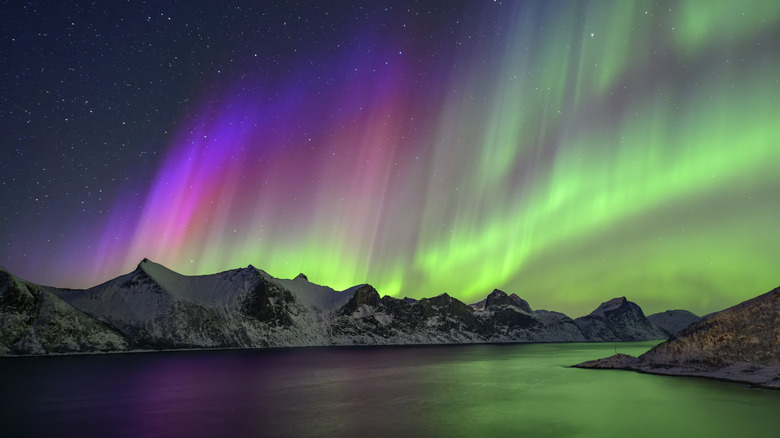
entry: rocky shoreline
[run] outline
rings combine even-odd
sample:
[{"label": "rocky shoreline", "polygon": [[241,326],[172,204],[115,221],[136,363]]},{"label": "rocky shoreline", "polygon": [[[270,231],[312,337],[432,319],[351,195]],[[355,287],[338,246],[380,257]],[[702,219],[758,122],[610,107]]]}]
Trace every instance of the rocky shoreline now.
[{"label": "rocky shoreline", "polygon": [[619,369],[659,375],[700,377],[747,384],[758,387],[780,390],[780,287],[769,292],[707,317],[674,334],[671,338],[638,357],[621,354],[602,359],[585,362],[574,366],[579,368],[600,369]]}]

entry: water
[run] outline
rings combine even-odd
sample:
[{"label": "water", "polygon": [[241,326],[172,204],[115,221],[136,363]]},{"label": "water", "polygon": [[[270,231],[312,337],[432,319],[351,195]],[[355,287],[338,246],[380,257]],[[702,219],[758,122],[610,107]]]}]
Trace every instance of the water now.
[{"label": "water", "polygon": [[363,348],[324,348],[160,353],[0,359],[0,430],[4,436],[120,436],[131,437],[278,436],[415,437],[419,436],[640,437],[675,436],[737,437],[776,437],[780,420],[780,391],[750,389],[745,386],[694,378],[673,378],[620,371],[572,369],[569,365],[619,352],[639,355],[655,343],[651,342],[609,344],[569,344],[481,345]]}]

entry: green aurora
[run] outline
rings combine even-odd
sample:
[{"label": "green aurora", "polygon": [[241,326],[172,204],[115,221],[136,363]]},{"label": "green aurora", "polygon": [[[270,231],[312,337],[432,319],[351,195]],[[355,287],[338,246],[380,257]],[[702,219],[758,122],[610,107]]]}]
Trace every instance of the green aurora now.
[{"label": "green aurora", "polygon": [[[85,224],[67,216],[36,230],[41,242],[68,227],[81,231],[54,249],[19,238],[3,247],[3,265],[29,280],[56,285],[86,287],[128,271],[144,256],[187,274],[203,274],[253,264],[275,276],[291,278],[303,271],[314,282],[341,289],[367,281],[383,294],[420,298],[446,292],[467,303],[483,299],[494,287],[522,296],[535,308],[561,310],[575,318],[610,298],[624,295],[650,313],[678,307],[706,315],[779,286],[780,209],[780,1],[710,1],[623,1],[453,2],[452,12],[424,20],[388,19],[388,30],[348,28],[342,33],[373,47],[361,53],[330,54],[315,73],[304,68],[324,48],[299,46],[289,64],[302,66],[277,93],[296,97],[274,115],[273,135],[254,131],[243,136],[232,132],[235,97],[211,97],[209,124],[194,116],[182,122],[144,196],[117,196],[111,215]],[[328,85],[302,85],[323,71],[335,72]],[[10,255],[24,252],[45,257],[35,262]],[[193,135],[223,140],[216,149]],[[93,272],[72,275],[85,259]],[[283,138],[286,146],[272,151],[268,145]],[[252,77],[252,72],[243,68],[235,78]],[[231,57],[251,49],[235,46]],[[263,108],[243,112],[263,116]],[[40,273],[41,262],[52,268]]]},{"label": "green aurora", "polygon": [[[410,246],[420,248],[408,259],[400,255],[346,274],[340,266],[362,266],[345,255],[330,263],[321,261],[333,241],[312,249],[301,258],[314,260],[314,279],[344,287],[365,275],[385,294],[418,297],[447,292],[469,303],[481,299],[495,287],[520,294],[536,307],[562,309],[576,315],[588,312],[600,301],[622,294],[642,304],[649,313],[675,306],[708,314],[780,285],[780,273],[773,255],[780,246],[777,220],[780,216],[780,175],[773,169],[780,160],[780,99],[780,59],[776,53],[780,2],[671,2],[664,7],[625,1],[588,3],[582,14],[580,2],[559,3],[544,30],[517,25],[511,40],[490,56],[496,65],[472,62],[472,52],[453,60],[453,65],[467,66],[453,75],[452,83],[466,83],[448,102],[435,132],[438,150],[431,154],[427,189],[418,240]],[[294,276],[296,269],[272,266],[272,271]],[[442,193],[450,193],[457,183],[458,195],[436,202]]]}]

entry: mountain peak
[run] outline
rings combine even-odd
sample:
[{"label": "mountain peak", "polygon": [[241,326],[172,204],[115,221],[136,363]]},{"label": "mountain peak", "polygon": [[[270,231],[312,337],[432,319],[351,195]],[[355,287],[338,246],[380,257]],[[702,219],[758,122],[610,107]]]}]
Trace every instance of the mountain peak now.
[{"label": "mountain peak", "polygon": [[378,292],[370,284],[365,284],[358,287],[355,291],[352,297],[341,309],[341,315],[350,315],[364,305],[375,308],[380,305],[380,301],[381,299]]},{"label": "mountain peak", "polygon": [[631,302],[629,302],[624,295],[623,297],[614,298],[608,301],[602,303],[597,309],[592,312],[592,314],[603,314],[601,313],[612,311],[624,306]]},{"label": "mountain peak", "polygon": [[517,306],[529,313],[533,312],[528,302],[520,297],[514,293],[512,293],[509,297]]},{"label": "mountain peak", "polygon": [[624,296],[620,297],[617,297],[610,300],[605,303],[612,303],[616,304],[621,305],[627,302],[628,301],[626,297]]},{"label": "mountain peak", "polygon": [[147,258],[144,258],[138,263],[137,268],[142,269],[147,266],[162,266],[157,263],[154,262]]},{"label": "mountain peak", "polygon": [[669,335],[664,329],[651,323],[645,316],[639,305],[629,301],[624,297],[618,297],[602,303],[599,307],[588,315],[575,319],[575,323],[586,337],[592,340],[612,341],[620,339],[625,340],[640,340],[663,339]]},{"label": "mountain peak", "polygon": [[302,279],[308,281],[308,280],[307,276],[303,273],[299,273],[295,278],[295,280]]},{"label": "mountain peak", "polygon": [[152,261],[145,257],[137,266],[137,270],[141,271],[159,283],[169,283],[167,280],[174,278],[182,277],[182,275],[158,263]]},{"label": "mountain peak", "polygon": [[496,306],[503,305],[513,305],[513,302],[506,293],[498,289],[494,289],[486,298],[485,309],[488,309]]},{"label": "mountain peak", "polygon": [[[504,305],[505,306],[512,306],[517,307],[528,313],[532,313],[532,310],[527,302],[514,293],[510,295],[499,289],[494,289],[487,297],[484,305],[484,309],[489,309],[493,307]],[[478,310],[478,307],[474,308]]]}]

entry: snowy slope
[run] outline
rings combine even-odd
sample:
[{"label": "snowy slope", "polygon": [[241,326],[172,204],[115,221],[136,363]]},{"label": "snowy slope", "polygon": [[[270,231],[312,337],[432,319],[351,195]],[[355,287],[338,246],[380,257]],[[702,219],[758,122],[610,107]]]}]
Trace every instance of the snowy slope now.
[{"label": "snowy slope", "polygon": [[292,292],[296,297],[302,303],[310,307],[322,310],[334,310],[346,304],[353,295],[357,289],[364,285],[357,285],[343,291],[336,291],[330,287],[324,286],[309,282],[307,276],[300,274],[294,279],[276,279],[275,282]]},{"label": "snowy slope", "polygon": [[57,293],[65,300],[100,320],[116,327],[129,336],[140,346],[152,348],[219,347],[245,347],[266,346],[280,336],[281,328],[295,325],[292,317],[300,313],[289,293],[273,283],[272,278],[260,270],[250,267],[202,276],[184,276],[145,259],[132,272],[85,291],[69,290]]},{"label": "snowy slope", "polygon": [[0,267],[0,354],[40,354],[109,351],[123,351],[129,349],[130,342],[122,333],[95,320],[51,293],[46,288],[21,280]]}]

